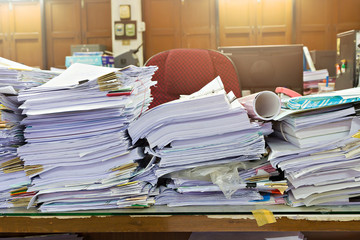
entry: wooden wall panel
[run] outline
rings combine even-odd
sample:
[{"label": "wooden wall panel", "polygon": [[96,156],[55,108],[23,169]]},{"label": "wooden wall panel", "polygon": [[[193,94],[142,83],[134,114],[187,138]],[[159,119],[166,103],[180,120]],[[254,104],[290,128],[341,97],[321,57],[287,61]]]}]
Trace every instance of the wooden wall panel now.
[{"label": "wooden wall panel", "polygon": [[309,50],[326,50],[333,49],[335,45],[334,17],[333,12],[335,2],[332,0],[319,0],[315,1],[311,0],[296,0],[296,43],[300,43],[303,44],[309,48]]},{"label": "wooden wall panel", "polygon": [[216,49],[216,39],[215,18],[216,14],[215,9],[215,0],[199,0],[195,1],[191,0],[182,0],[181,18],[182,38],[182,42],[181,47],[190,48],[195,48]]},{"label": "wooden wall panel", "polygon": [[111,21],[111,0],[86,0],[82,9],[82,31],[83,35],[82,38],[82,43],[95,44],[102,44],[106,46],[107,50],[112,51],[112,41],[111,34],[112,36],[111,29],[112,24]]},{"label": "wooden wall panel", "polygon": [[8,27],[9,29],[8,16],[8,3],[0,3],[0,56],[4,58],[10,58],[9,45],[9,36],[10,38]]},{"label": "wooden wall panel", "polygon": [[289,44],[291,43],[292,31],[292,0],[262,0],[257,2],[258,7],[257,8],[257,44],[262,45],[268,45]]},{"label": "wooden wall panel", "polygon": [[48,67],[65,68],[65,57],[71,54],[70,47],[72,44],[81,44],[81,35],[80,12],[80,1],[68,0],[47,0],[45,5],[46,23],[47,51]]},{"label": "wooden wall panel", "polygon": [[266,45],[289,44],[291,43],[292,33],[292,0],[246,0],[242,1],[232,0],[228,0],[224,1],[219,1],[219,24],[220,46],[231,46],[254,45]]},{"label": "wooden wall panel", "polygon": [[146,24],[147,28],[145,32],[145,60],[157,53],[162,51],[167,50],[181,46],[181,40],[180,17],[180,1],[176,0],[145,0],[143,2],[144,20]]},{"label": "wooden wall panel", "polygon": [[336,18],[336,33],[344,32],[349,30],[356,29],[360,29],[360,1],[358,0],[337,0],[334,9],[334,15]]},{"label": "wooden wall panel", "polygon": [[9,12],[9,17],[11,38],[10,51],[11,59],[13,60],[30,66],[43,68],[42,49],[42,42],[41,19],[41,13],[40,2],[34,1],[36,2],[15,2],[11,3],[11,8]]},{"label": "wooden wall panel", "polygon": [[216,23],[215,0],[144,0],[143,4],[144,20],[146,24],[145,39],[145,59],[147,59],[159,52],[176,48],[195,48],[216,49]]},{"label": "wooden wall panel", "polygon": [[252,45],[256,43],[256,41],[254,33],[256,25],[255,26],[256,17],[254,13],[254,9],[255,5],[253,0],[244,0],[240,1],[236,0],[224,0],[219,2],[219,26],[220,42],[220,46],[229,46],[248,45]]}]

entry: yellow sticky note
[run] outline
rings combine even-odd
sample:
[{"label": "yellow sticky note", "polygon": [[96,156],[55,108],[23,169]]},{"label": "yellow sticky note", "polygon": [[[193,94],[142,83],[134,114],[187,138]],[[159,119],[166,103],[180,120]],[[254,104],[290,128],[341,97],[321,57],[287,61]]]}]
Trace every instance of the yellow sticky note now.
[{"label": "yellow sticky note", "polygon": [[358,132],[351,137],[355,138],[360,138],[360,131]]},{"label": "yellow sticky note", "polygon": [[258,225],[258,226],[262,226],[266,224],[273,223],[277,222],[272,212],[266,209],[258,209],[253,211],[252,210],[253,216],[254,216],[256,221]]}]

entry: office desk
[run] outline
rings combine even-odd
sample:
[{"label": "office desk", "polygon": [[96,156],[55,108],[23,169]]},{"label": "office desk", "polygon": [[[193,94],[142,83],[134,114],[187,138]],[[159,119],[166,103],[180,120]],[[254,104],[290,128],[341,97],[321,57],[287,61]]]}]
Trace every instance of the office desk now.
[{"label": "office desk", "polygon": [[[161,206],[157,206],[146,209],[121,209],[101,211],[84,211],[64,213],[40,213],[35,210],[13,209],[5,210],[1,211],[0,222],[0,233],[56,233],[60,232],[85,233],[155,232],[225,232],[284,231],[360,231],[360,207],[356,206],[330,207],[293,208],[285,206],[258,206],[251,206],[187,207],[170,208]],[[271,210],[275,216],[278,222],[258,227],[251,213],[251,210],[258,209],[265,208]]]}]

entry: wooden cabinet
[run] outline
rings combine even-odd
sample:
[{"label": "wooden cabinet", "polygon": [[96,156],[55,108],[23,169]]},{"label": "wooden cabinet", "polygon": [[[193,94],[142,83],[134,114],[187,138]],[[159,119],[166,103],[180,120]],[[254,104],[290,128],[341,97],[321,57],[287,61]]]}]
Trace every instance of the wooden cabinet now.
[{"label": "wooden cabinet", "polygon": [[360,14],[358,13],[360,8],[360,1],[356,0],[296,0],[296,43],[301,43],[308,47],[311,50],[336,50],[336,34],[342,32],[354,29],[360,29]]},{"label": "wooden cabinet", "polygon": [[9,27],[8,20],[9,22],[8,15],[8,3],[0,3],[0,56],[6,58],[10,59],[10,55],[9,48],[10,48],[8,38],[9,40]]},{"label": "wooden cabinet", "polygon": [[[347,31],[355,29],[360,29],[360,16],[359,12],[360,8],[360,1],[358,0],[336,0],[335,3],[333,15],[334,15],[335,23],[336,24],[335,28],[336,33],[344,32]],[[334,48],[335,50],[335,45]]]},{"label": "wooden cabinet", "polygon": [[11,2],[4,2],[0,3],[0,56],[26,65],[43,68],[42,43],[41,18],[41,7],[39,1],[13,1]]},{"label": "wooden cabinet", "polygon": [[70,46],[77,44],[102,44],[106,46],[108,50],[112,51],[111,28],[111,0],[47,0],[45,4],[46,30],[47,50],[47,67],[54,67],[65,68],[65,57],[71,54]]},{"label": "wooden cabinet", "polygon": [[333,13],[335,0],[319,0],[315,1],[311,0],[296,0],[296,42],[303,44],[311,50],[325,50],[334,48],[334,42],[335,34]]},{"label": "wooden cabinet", "polygon": [[162,51],[177,48],[195,48],[216,49],[216,5],[215,0],[145,0],[143,4],[144,21],[146,22],[147,29],[145,33],[145,59],[147,59],[153,55]]},{"label": "wooden cabinet", "polygon": [[219,24],[220,46],[262,45],[289,44],[292,40],[292,15],[292,0],[244,0],[240,1],[236,0],[224,0],[219,2]]}]

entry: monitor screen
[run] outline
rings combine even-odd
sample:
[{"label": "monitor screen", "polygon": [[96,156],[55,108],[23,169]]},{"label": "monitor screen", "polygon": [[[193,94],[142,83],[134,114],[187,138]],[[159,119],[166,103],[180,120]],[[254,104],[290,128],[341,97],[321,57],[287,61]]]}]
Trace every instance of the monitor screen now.
[{"label": "monitor screen", "polygon": [[299,44],[295,44],[293,45],[269,45],[247,46],[219,47],[219,51],[228,56],[234,63],[237,69],[242,91],[249,90],[253,93],[265,90],[274,91],[276,87],[287,87],[303,95],[303,45]]}]

